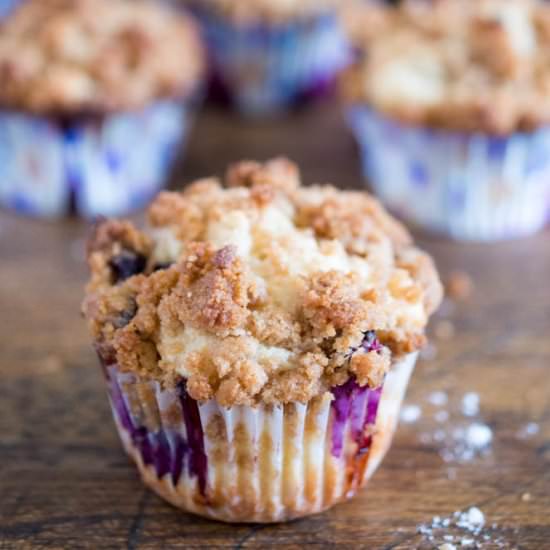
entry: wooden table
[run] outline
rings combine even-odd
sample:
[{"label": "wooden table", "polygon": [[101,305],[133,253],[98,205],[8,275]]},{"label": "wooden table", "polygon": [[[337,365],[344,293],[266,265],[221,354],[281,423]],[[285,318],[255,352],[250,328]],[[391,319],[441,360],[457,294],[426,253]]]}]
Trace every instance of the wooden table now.
[{"label": "wooden table", "polygon": [[[75,220],[48,222],[25,220],[4,212],[0,213],[0,348],[2,352],[0,363],[0,548],[54,548],[267,547],[273,544],[279,547],[436,548],[451,531],[441,529],[433,541],[416,531],[419,524],[430,524],[434,515],[443,517],[475,505],[485,514],[490,539],[482,548],[496,548],[499,540],[504,548],[550,549],[550,232],[525,240],[493,245],[456,244],[432,237],[419,238],[423,246],[433,253],[444,275],[454,269],[466,270],[476,282],[472,297],[434,323],[441,338],[434,340],[437,355],[419,363],[406,400],[421,407],[423,415],[415,423],[401,424],[389,454],[369,486],[355,499],[319,516],[282,525],[267,526],[227,525],[204,520],[177,511],[143,488],[134,469],[123,453],[112,423],[101,376],[78,308],[87,271],[82,259],[86,225]],[[228,114],[208,111],[199,118],[183,168],[179,168],[182,180],[221,172],[227,162],[245,157],[262,159],[286,152],[302,164],[306,181],[332,181],[348,188],[361,182],[354,145],[334,107],[306,111],[269,123],[244,123]],[[453,459],[446,463],[441,456],[450,444],[442,440],[458,428],[474,421],[485,423],[494,431],[490,453],[462,462]],[[473,391],[480,395],[480,414],[467,419],[459,409],[464,393]],[[428,403],[433,391],[446,391],[450,403],[439,408]]]}]

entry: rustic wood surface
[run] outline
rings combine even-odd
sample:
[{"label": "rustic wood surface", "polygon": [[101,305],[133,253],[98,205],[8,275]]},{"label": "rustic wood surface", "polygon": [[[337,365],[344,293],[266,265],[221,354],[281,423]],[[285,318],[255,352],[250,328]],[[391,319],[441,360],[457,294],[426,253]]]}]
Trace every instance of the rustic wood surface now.
[{"label": "rustic wood surface", "polygon": [[[82,251],[87,225],[75,220],[48,222],[25,220],[4,212],[0,213],[0,373],[0,548],[117,548],[270,547],[433,548],[440,544],[443,531],[432,541],[417,532],[417,525],[478,505],[491,528],[483,547],[550,549],[550,232],[525,240],[493,245],[463,245],[419,235],[420,242],[434,255],[444,275],[457,268],[468,272],[476,284],[470,299],[449,309],[432,324],[439,336],[430,357],[420,362],[408,391],[407,403],[421,406],[423,415],[416,423],[401,424],[391,450],[377,474],[360,496],[323,514],[286,524],[268,526],[226,525],[183,514],[145,489],[122,451],[111,418],[101,376],[78,309],[86,274]],[[199,118],[178,180],[220,172],[227,162],[245,157],[262,159],[284,152],[302,164],[306,181],[331,181],[348,187],[360,184],[358,160],[351,140],[335,107],[308,110],[268,123],[245,123],[223,112],[208,111]],[[474,419],[489,424],[495,436],[489,453],[464,462],[443,460],[441,434],[470,421],[460,413],[460,400],[467,391],[480,395],[480,414]],[[438,409],[428,403],[428,396],[435,390],[447,391],[449,420],[440,424],[433,418]],[[525,426],[534,421],[539,433],[525,433]]]}]

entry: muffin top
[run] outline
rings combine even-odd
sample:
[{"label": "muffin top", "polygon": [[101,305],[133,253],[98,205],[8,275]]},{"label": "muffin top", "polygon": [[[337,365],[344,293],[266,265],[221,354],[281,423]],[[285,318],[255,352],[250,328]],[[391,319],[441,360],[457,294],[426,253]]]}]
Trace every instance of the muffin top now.
[{"label": "muffin top", "polygon": [[480,131],[497,135],[506,135],[516,131],[528,131],[550,121],[550,5],[543,1],[533,0],[410,0],[395,8],[372,4],[354,8],[348,22],[352,38],[360,53],[358,61],[345,77],[344,87],[349,99],[367,103],[380,112],[405,122],[460,131]]},{"label": "muffin top", "polygon": [[272,23],[283,23],[291,20],[307,18],[332,11],[336,7],[347,2],[347,0],[229,0],[183,0],[188,4],[195,7],[204,8],[224,16],[239,24],[251,24],[267,22]]},{"label": "muffin top", "polygon": [[203,70],[203,54],[196,30],[190,20],[152,2],[138,0],[26,0],[15,12],[0,23],[0,107],[42,114],[67,114],[98,113],[139,108],[158,99],[183,96],[193,91]]},{"label": "muffin top", "polygon": [[181,193],[162,192],[149,208],[147,231],[140,231],[128,221],[104,221],[97,226],[89,243],[88,258],[91,275],[83,308],[102,361],[170,386],[186,378],[187,390],[197,401],[213,398],[226,407],[237,404],[304,402],[353,376],[361,386],[379,387],[394,358],[418,350],[425,342],[424,330],[429,316],[439,304],[443,290],[430,257],[413,246],[405,228],[386,213],[376,200],[364,192],[340,191],[331,186],[301,187],[297,167],[285,158],[262,163],[242,162],[228,168],[224,188],[218,179],[202,179],[190,185]]}]

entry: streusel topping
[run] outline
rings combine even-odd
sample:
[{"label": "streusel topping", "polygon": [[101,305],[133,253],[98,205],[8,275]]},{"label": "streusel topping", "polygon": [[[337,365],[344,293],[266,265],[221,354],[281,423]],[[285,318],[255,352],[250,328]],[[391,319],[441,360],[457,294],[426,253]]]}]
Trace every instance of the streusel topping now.
[{"label": "streusel topping", "polygon": [[352,38],[362,55],[345,78],[345,87],[351,101],[365,101],[377,110],[402,121],[455,130],[476,131],[505,135],[519,130],[530,130],[550,120],[550,6],[542,0],[437,0],[433,1],[411,0],[398,7],[364,6],[354,10],[349,20]]},{"label": "streusel topping", "polygon": [[291,20],[307,18],[332,11],[349,0],[226,0],[183,0],[190,5],[206,9],[229,18],[238,24],[271,23],[281,23]]},{"label": "streusel topping", "polygon": [[388,215],[374,198],[363,192],[339,191],[330,186],[302,187],[296,166],[284,158],[262,164],[244,161],[229,168],[224,187],[216,178],[197,181],[180,193],[162,192],[148,210],[149,228],[143,232],[124,221],[106,221],[97,226],[88,251],[91,278],[83,308],[103,361],[170,385],[185,377],[189,394],[200,401],[215,398],[223,405],[305,401],[354,376],[360,385],[379,386],[395,357],[418,350],[425,342],[424,331],[429,315],[441,301],[441,285],[430,257],[413,246],[407,230]]},{"label": "streusel topping", "polygon": [[95,112],[140,108],[157,99],[185,96],[194,90],[203,70],[203,53],[197,32],[191,20],[153,2],[145,0],[26,0],[15,12],[0,23],[0,107],[39,113],[56,113],[65,114]]}]

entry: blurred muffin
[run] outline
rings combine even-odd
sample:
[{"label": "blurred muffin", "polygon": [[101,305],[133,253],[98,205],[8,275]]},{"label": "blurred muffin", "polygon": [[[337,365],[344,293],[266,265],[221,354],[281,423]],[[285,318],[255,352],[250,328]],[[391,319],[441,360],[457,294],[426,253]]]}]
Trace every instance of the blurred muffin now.
[{"label": "blurred muffin", "polygon": [[[361,147],[365,174],[377,193],[390,208],[412,222],[459,239],[492,240],[534,233],[546,223],[550,194],[550,45],[550,6],[535,0],[482,0],[470,3],[456,0],[406,2],[397,8],[370,5],[356,10],[349,29],[359,56],[343,80],[348,109],[348,119]],[[378,22],[366,28],[361,21],[365,19]]]},{"label": "blurred muffin", "polygon": [[196,30],[190,20],[152,2],[119,0],[27,0],[0,23],[0,151],[0,203],[24,213],[42,216],[56,216],[68,211],[72,201],[81,215],[119,214],[144,205],[158,190],[165,180],[180,141],[185,135],[203,70],[203,54]]},{"label": "blurred muffin", "polygon": [[245,161],[229,168],[224,189],[216,178],[197,181],[180,193],[161,193],[149,208],[149,228],[142,232],[126,221],[106,221],[97,226],[87,252],[91,274],[83,307],[106,377],[115,421],[125,448],[136,463],[146,484],[167,500],[185,510],[216,519],[242,522],[279,521],[318,512],[354,495],[374,471],[390,445],[402,399],[420,347],[424,344],[427,319],[441,301],[441,286],[431,258],[413,246],[408,232],[365,193],[339,191],[330,186],[301,187],[297,167],[283,158],[263,164]]},{"label": "blurred muffin", "polygon": [[329,89],[336,73],[347,63],[349,55],[348,46],[342,32],[338,12],[346,0],[185,0],[186,5],[196,14],[202,26],[209,48],[213,74],[214,90],[226,97],[242,112],[251,115],[267,114],[279,111],[292,104],[321,94]]}]

